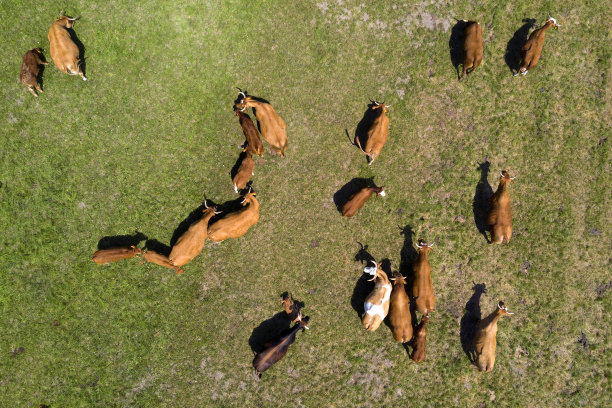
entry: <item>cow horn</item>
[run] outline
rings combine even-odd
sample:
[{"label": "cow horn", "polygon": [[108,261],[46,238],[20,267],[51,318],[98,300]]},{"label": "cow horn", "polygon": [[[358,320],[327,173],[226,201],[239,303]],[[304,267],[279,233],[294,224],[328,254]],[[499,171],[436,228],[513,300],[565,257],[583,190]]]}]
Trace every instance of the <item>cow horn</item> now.
[{"label": "cow horn", "polygon": [[548,19],[552,18],[551,17],[550,12],[548,12],[547,20]]},{"label": "cow horn", "polygon": [[68,20],[73,21],[80,19],[80,16],[79,16],[72,18],[68,18]]},{"label": "cow horn", "polygon": [[434,245],[434,243],[432,243],[428,245],[431,249]]},{"label": "cow horn", "polygon": [[217,211],[219,212],[215,211],[214,212],[215,214],[219,214],[223,212],[224,211]]},{"label": "cow horn", "polygon": [[207,204],[206,200],[205,198],[204,205],[207,210],[209,208]]},{"label": "cow horn", "polygon": [[515,175],[514,177],[510,177],[511,180],[513,180],[517,177]]},{"label": "cow horn", "polygon": [[423,246],[421,245],[417,242],[416,246],[418,247],[416,248],[420,248]]},{"label": "cow horn", "polygon": [[375,265],[378,266],[375,260],[373,259],[371,259],[370,262],[371,262]]},{"label": "cow horn", "polygon": [[385,109],[386,107],[387,109],[391,107],[391,105],[385,105]]}]

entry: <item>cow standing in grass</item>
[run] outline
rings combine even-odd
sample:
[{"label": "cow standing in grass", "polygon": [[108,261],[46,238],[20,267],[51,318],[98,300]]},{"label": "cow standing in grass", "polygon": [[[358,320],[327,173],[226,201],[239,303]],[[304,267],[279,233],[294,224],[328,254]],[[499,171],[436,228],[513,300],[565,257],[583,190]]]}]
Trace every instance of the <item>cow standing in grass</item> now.
[{"label": "cow standing in grass", "polygon": [[393,286],[390,298],[389,321],[391,325],[394,338],[397,342],[405,343],[411,340],[413,335],[412,319],[410,311],[410,301],[405,289],[406,278],[396,271],[393,275],[391,279]]},{"label": "cow standing in grass", "polygon": [[39,92],[43,92],[38,81],[38,77],[40,73],[40,65],[48,65],[48,63],[45,59],[41,48],[35,48],[25,53],[23,57],[20,73],[20,80],[24,86],[26,86],[29,92],[38,98],[38,94],[35,92],[35,88]]},{"label": "cow standing in grass", "polygon": [[208,235],[208,223],[213,216],[220,213],[215,211],[215,207],[208,207],[205,201],[205,208],[201,219],[191,224],[187,230],[179,237],[172,249],[168,258],[173,265],[178,266],[182,266],[186,264],[201,253]]},{"label": "cow standing in grass", "polygon": [[239,109],[235,107],[234,109],[236,116],[238,116],[240,125],[243,131],[245,138],[244,150],[252,154],[262,157],[264,152],[263,145],[259,136],[259,133],[249,115]]},{"label": "cow standing in grass", "polygon": [[491,208],[487,216],[487,223],[491,229],[491,243],[502,243],[505,239],[505,243],[509,243],[512,236],[512,218],[510,204],[510,199],[507,188],[509,183],[514,183],[514,177],[510,177],[509,173],[504,170],[501,174],[499,186],[491,198]]},{"label": "cow standing in grass", "polygon": [[389,303],[392,286],[386,274],[381,268],[381,263],[377,263],[372,260],[374,266],[366,267],[364,272],[374,276],[368,281],[375,281],[375,286],[365,300],[364,305],[364,313],[362,319],[362,324],[367,331],[376,331],[389,312]]},{"label": "cow standing in grass", "polygon": [[466,75],[470,74],[481,64],[483,55],[483,43],[482,28],[479,22],[463,20],[467,24],[464,32],[463,55],[463,65],[462,72],[459,79],[460,80]]},{"label": "cow standing in grass", "polygon": [[520,50],[521,59],[518,72],[514,73],[516,77],[519,73],[522,75],[526,75],[530,69],[533,69],[538,63],[540,59],[546,32],[551,27],[555,30],[557,30],[559,26],[554,18],[552,18],[549,13],[546,23],[540,28],[533,31],[526,42]]},{"label": "cow standing in grass", "polygon": [[259,123],[262,136],[281,157],[284,157],[284,153],[288,146],[288,141],[286,131],[286,125],[282,118],[277,114],[273,106],[268,103],[246,95],[242,91],[240,94],[240,101],[234,106],[244,112],[247,108],[253,108],[256,117]]},{"label": "cow standing in grass", "polygon": [[142,253],[141,249],[134,246],[128,247],[119,247],[99,250],[95,252],[92,258],[92,261],[98,264],[104,264],[114,262],[116,262],[120,260],[133,258],[135,256]]},{"label": "cow standing in grass", "polygon": [[368,157],[368,165],[371,165],[374,160],[379,156],[381,151],[388,139],[389,120],[386,114],[390,106],[372,100],[370,108],[373,112],[372,113],[374,118],[369,129],[367,131],[365,145],[366,146],[362,147],[360,138],[358,136],[356,142],[358,146]]},{"label": "cow standing in grass", "polygon": [[240,210],[230,213],[208,227],[208,239],[217,242],[230,238],[238,238],[245,234],[250,227],[256,224],[259,220],[259,203],[256,197],[256,193],[249,191],[244,197],[242,202],[243,206]]},{"label": "cow standing in grass", "polygon": [[476,355],[476,365],[480,371],[490,372],[494,366],[496,355],[496,337],[498,320],[503,316],[511,316],[513,313],[508,312],[504,302],[500,301],[498,304],[497,309],[478,323],[478,328],[473,341],[474,348]]},{"label": "cow standing in grass", "polygon": [[346,203],[343,204],[341,211],[343,216],[350,217],[354,216],[358,211],[373,194],[379,195],[384,197],[386,194],[383,187],[364,187],[356,193],[350,196]]},{"label": "cow standing in grass", "polygon": [[413,267],[414,276],[412,288],[412,294],[415,299],[416,310],[424,315],[428,315],[430,312],[435,310],[435,297],[433,291],[433,286],[431,276],[431,268],[428,259],[428,252],[433,250],[433,244],[429,245],[423,240],[420,238],[417,244],[418,251],[418,255]]},{"label": "cow standing in grass", "polygon": [[73,28],[74,22],[77,18],[73,18],[62,15],[53,23],[49,31],[48,36],[50,47],[50,54],[57,68],[62,72],[71,75],[80,75],[83,80],[87,80],[82,70],[80,58],[80,52],[78,47],[72,39],[69,29]]}]

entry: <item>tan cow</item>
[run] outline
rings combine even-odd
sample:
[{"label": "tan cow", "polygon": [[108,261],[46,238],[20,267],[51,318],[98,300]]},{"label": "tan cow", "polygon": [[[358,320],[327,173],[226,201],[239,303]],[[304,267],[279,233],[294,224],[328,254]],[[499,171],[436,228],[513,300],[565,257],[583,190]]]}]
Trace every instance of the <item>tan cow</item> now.
[{"label": "tan cow", "polygon": [[38,94],[35,92],[35,88],[39,92],[43,92],[43,91],[38,82],[38,77],[40,73],[40,65],[48,65],[48,63],[45,59],[41,48],[35,48],[30,50],[23,56],[21,69],[20,72],[20,80],[24,86],[26,86],[29,92],[38,98]]},{"label": "tan cow", "polygon": [[235,113],[238,118],[245,137],[245,144],[244,149],[250,153],[262,157],[264,152],[264,148],[260,138],[259,133],[249,115],[239,109],[235,107],[234,109]]},{"label": "tan cow", "polygon": [[232,180],[235,192],[237,193],[241,190],[245,188],[247,184],[250,180],[254,173],[255,162],[252,157],[250,152],[246,151],[248,152],[243,152],[243,157],[238,168],[235,175]]},{"label": "tan cow", "polygon": [[410,301],[405,289],[406,279],[400,273],[396,271],[391,279],[393,282],[393,286],[390,298],[389,319],[392,329],[393,335],[396,341],[403,343],[405,343],[411,340],[413,335],[412,319],[409,306],[410,306]]},{"label": "tan cow", "polygon": [[358,211],[365,203],[374,193],[381,196],[386,196],[386,194],[383,187],[365,187],[356,193],[350,196],[346,203],[342,207],[341,211],[343,216],[350,217],[354,216]]},{"label": "tan cow", "polygon": [[418,251],[418,255],[413,267],[414,276],[412,288],[412,294],[415,299],[416,310],[424,315],[428,315],[430,312],[435,310],[435,297],[433,291],[433,286],[431,276],[431,270],[428,258],[428,252],[433,250],[432,248],[434,244],[429,245],[423,240],[419,238],[417,245]]},{"label": "tan cow", "polygon": [[272,105],[247,95],[241,92],[242,99],[235,107],[244,112],[248,108],[253,108],[256,117],[259,122],[262,136],[281,157],[284,157],[284,153],[288,146],[288,141],[286,133],[286,125],[282,118],[278,115]]},{"label": "tan cow", "polygon": [[119,247],[107,249],[99,250],[95,252],[92,258],[92,261],[98,264],[104,264],[121,260],[126,259],[132,258],[137,255],[141,254],[142,250],[134,246],[128,247]]},{"label": "tan cow", "polygon": [[507,188],[508,183],[513,183],[514,177],[510,177],[509,173],[505,170],[501,172],[500,182],[497,190],[491,198],[491,208],[487,216],[487,223],[491,229],[491,243],[502,243],[505,238],[505,243],[509,243],[512,235],[512,219],[510,205],[510,199]]},{"label": "tan cow", "polygon": [[426,340],[427,328],[426,326],[429,321],[429,314],[422,317],[421,321],[418,326],[414,330],[414,339],[412,344],[413,350],[409,358],[418,363],[424,361],[426,357]]},{"label": "tan cow", "polygon": [[184,273],[184,270],[178,266],[172,264],[169,258],[153,250],[145,250],[142,255],[143,259],[148,262],[153,263],[166,268],[175,270],[176,274],[180,274]]},{"label": "tan cow", "polygon": [[62,72],[71,75],[80,75],[84,81],[87,79],[82,71],[80,57],[80,52],[78,47],[73,40],[69,31],[73,27],[74,21],[78,18],[73,18],[66,16],[60,16],[52,25],[48,33],[48,37],[50,45],[50,54],[57,68]]},{"label": "tan cow", "polygon": [[466,24],[466,27],[464,32],[463,55],[463,68],[459,80],[461,80],[466,74],[469,75],[481,64],[483,55],[483,43],[482,28],[479,22],[463,20]]},{"label": "tan cow", "polygon": [[259,203],[256,198],[256,193],[249,191],[245,196],[242,202],[243,206],[240,210],[230,213],[210,226],[208,229],[208,239],[217,242],[230,238],[238,238],[245,234],[249,228],[257,223],[259,219]]},{"label": "tan cow", "polygon": [[500,301],[497,307],[497,309],[488,316],[480,321],[473,342],[476,355],[476,365],[480,371],[490,372],[494,366],[496,355],[496,343],[497,323],[500,317],[505,316],[509,316],[513,314],[508,312],[504,304],[504,302]]},{"label": "tan cow", "polygon": [[364,301],[364,313],[362,319],[362,324],[367,331],[375,331],[380,325],[388,313],[390,296],[392,288],[391,284],[385,272],[380,269],[381,263],[376,264],[373,260],[374,266],[365,268],[364,272],[374,276],[368,281],[375,281],[375,285],[373,289]]},{"label": "tan cow", "polygon": [[216,207],[208,207],[205,201],[204,205],[206,207],[203,211],[203,215],[201,219],[191,224],[187,230],[179,237],[172,249],[168,258],[173,265],[178,266],[182,266],[186,264],[201,253],[208,235],[208,222],[214,215],[221,213],[215,211]]},{"label": "tan cow", "polygon": [[552,18],[548,13],[548,17],[544,25],[538,29],[534,30],[527,41],[520,50],[521,59],[518,72],[514,73],[516,77],[519,73],[522,75],[526,75],[530,69],[534,68],[538,63],[540,59],[546,32],[549,28],[553,27],[554,30],[557,30],[559,26],[554,18]]},{"label": "tan cow", "polygon": [[371,101],[372,103],[370,109],[374,111],[374,118],[370,127],[367,132],[365,148],[361,146],[361,142],[359,136],[356,140],[359,147],[368,157],[368,165],[371,165],[375,158],[378,157],[383,147],[386,143],[388,139],[389,120],[386,114],[390,106],[383,103],[379,103],[375,101]]}]

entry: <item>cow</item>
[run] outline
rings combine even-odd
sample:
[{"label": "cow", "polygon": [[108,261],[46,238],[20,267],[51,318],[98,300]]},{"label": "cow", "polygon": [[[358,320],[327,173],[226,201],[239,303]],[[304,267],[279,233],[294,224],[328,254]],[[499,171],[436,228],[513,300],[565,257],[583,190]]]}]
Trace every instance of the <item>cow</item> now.
[{"label": "cow", "polygon": [[166,268],[175,270],[176,274],[183,274],[184,270],[178,266],[172,264],[169,258],[153,250],[147,250],[143,251],[142,257],[145,261],[157,264]]},{"label": "cow", "polygon": [[245,138],[244,150],[247,151],[251,154],[257,155],[263,158],[264,149],[263,145],[259,136],[259,133],[253,122],[248,114],[235,107],[234,106],[235,115],[239,117],[239,122],[243,131]]},{"label": "cow", "polygon": [[256,198],[256,193],[249,190],[242,201],[243,207],[239,210],[228,214],[208,227],[208,239],[217,242],[230,238],[238,238],[245,234],[249,228],[257,223],[259,219],[259,203]]},{"label": "cow", "polygon": [[20,72],[20,80],[24,86],[26,86],[29,92],[38,98],[38,94],[35,92],[35,88],[39,92],[43,92],[43,91],[38,81],[38,77],[40,73],[40,65],[48,65],[48,63],[45,59],[41,48],[34,48],[34,49],[27,51],[22,60],[22,64]]},{"label": "cow", "polygon": [[341,211],[343,216],[350,217],[354,216],[358,211],[373,194],[379,195],[385,197],[387,193],[384,191],[384,187],[364,187],[356,193],[350,196],[346,202],[342,205]]},{"label": "cow", "polygon": [[61,15],[52,25],[49,31],[48,36],[50,47],[50,54],[57,68],[62,72],[71,75],[80,75],[84,81],[87,79],[82,70],[80,56],[80,52],[78,47],[73,40],[69,29],[73,28],[74,22],[78,18],[72,18],[67,16]]},{"label": "cow", "polygon": [[125,259],[133,258],[135,256],[142,253],[141,249],[134,246],[128,247],[119,247],[107,249],[98,250],[93,254],[92,261],[100,265]]},{"label": "cow", "polygon": [[491,198],[491,207],[487,216],[487,223],[491,230],[491,239],[490,243],[502,243],[504,239],[506,243],[509,243],[512,235],[512,218],[510,206],[510,197],[507,188],[509,183],[514,183],[514,177],[510,177],[509,173],[504,170],[501,174],[499,185],[496,191]]},{"label": "cow", "polygon": [[390,280],[393,282],[393,285],[390,297],[389,320],[392,328],[392,332],[395,340],[402,343],[408,342],[412,339],[413,333],[412,320],[409,305],[410,307],[410,301],[405,289],[406,278],[396,271]]},{"label": "cow", "polygon": [[463,48],[463,68],[459,80],[461,80],[466,74],[469,75],[481,64],[483,55],[483,43],[482,28],[479,22],[463,20],[466,24],[465,26]]},{"label": "cow", "polygon": [[430,245],[420,238],[417,243],[418,253],[417,258],[413,265],[413,271],[414,275],[412,289],[412,294],[415,301],[416,310],[423,315],[428,315],[430,312],[435,310],[435,297],[433,291],[433,286],[431,276],[431,270],[428,258],[428,252],[433,250],[434,243]]},{"label": "cow", "polygon": [[495,361],[497,324],[500,317],[513,315],[515,313],[509,313],[503,301],[498,302],[497,309],[485,318],[479,321],[477,330],[473,342],[474,348],[476,355],[475,363],[480,371],[489,372],[493,369]]},{"label": "cow", "polygon": [[250,152],[246,151],[241,155],[242,159],[238,168],[232,180],[233,186],[236,193],[245,188],[250,180],[254,173],[255,162],[252,157]]},{"label": "cow", "polygon": [[365,147],[362,147],[360,138],[356,137],[356,142],[359,148],[367,155],[368,161],[368,165],[371,165],[377,156],[378,157],[383,147],[386,143],[388,139],[389,120],[386,114],[390,106],[372,100],[370,107],[373,118],[370,128],[367,130],[366,137]]},{"label": "cow", "polygon": [[534,68],[538,64],[543,47],[546,31],[551,27],[556,31],[560,25],[548,13],[548,17],[544,25],[538,29],[534,30],[530,35],[528,40],[521,48],[520,53],[521,59],[519,65],[519,70],[512,75],[516,76],[520,73],[522,75],[526,75],[530,69]]},{"label": "cow", "polygon": [[375,281],[375,285],[373,289],[364,301],[364,313],[362,319],[363,327],[368,331],[376,331],[389,312],[389,303],[392,286],[385,272],[380,268],[381,264],[371,260],[374,266],[364,268],[364,272],[374,276],[368,281]]},{"label": "cow", "polygon": [[279,336],[270,340],[264,344],[264,350],[256,354],[252,363],[255,370],[255,373],[260,379],[263,372],[270,368],[274,364],[281,360],[286,354],[290,346],[295,340],[297,334],[300,329],[305,330],[310,328],[307,325],[311,317],[307,316],[302,318],[300,314],[300,317],[293,327]]},{"label": "cow", "polygon": [[262,136],[281,157],[284,157],[284,153],[288,146],[288,141],[286,133],[286,125],[282,118],[278,115],[272,105],[257,98],[251,96],[247,96],[245,92],[240,92],[240,100],[234,107],[244,112],[248,108],[252,108],[259,123]]},{"label": "cow", "polygon": [[427,328],[426,326],[429,321],[429,315],[426,315],[421,318],[421,322],[419,324],[414,330],[414,338],[412,344],[413,349],[410,355],[410,359],[418,363],[424,361],[426,357],[426,340]]},{"label": "cow", "polygon": [[173,265],[178,266],[182,266],[186,264],[201,253],[208,235],[208,222],[215,214],[219,214],[214,207],[208,207],[206,201],[204,203],[205,207],[201,219],[191,224],[187,230],[179,237],[172,249],[168,258]]}]

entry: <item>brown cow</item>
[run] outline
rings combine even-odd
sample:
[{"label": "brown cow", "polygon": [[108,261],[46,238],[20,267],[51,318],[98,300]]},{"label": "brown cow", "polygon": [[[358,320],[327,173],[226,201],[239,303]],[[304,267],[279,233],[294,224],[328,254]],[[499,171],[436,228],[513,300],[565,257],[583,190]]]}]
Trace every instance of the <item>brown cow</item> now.
[{"label": "brown cow", "polygon": [[217,242],[230,238],[238,238],[245,234],[249,228],[257,223],[259,219],[259,203],[256,198],[256,193],[249,191],[245,196],[242,202],[243,206],[240,210],[230,213],[223,218],[217,221],[208,228],[208,239]]},{"label": "brown cow", "polygon": [[372,194],[376,193],[376,194],[384,197],[386,194],[383,187],[365,187],[356,193],[350,196],[346,203],[342,207],[342,215],[347,217],[351,217],[355,215],[358,211],[372,195]]},{"label": "brown cow", "polygon": [[433,286],[431,276],[431,269],[428,260],[428,252],[433,250],[432,248],[434,244],[428,245],[424,240],[419,239],[417,244],[418,250],[418,256],[413,266],[414,278],[412,288],[412,294],[415,299],[416,309],[418,311],[424,315],[428,315],[430,312],[435,310],[435,297],[433,291]]},{"label": "brown cow", "polygon": [[414,339],[412,345],[413,349],[411,354],[409,358],[418,363],[424,361],[426,357],[426,340],[427,328],[426,326],[429,321],[429,315],[423,316],[419,325],[415,328],[414,333]]},{"label": "brown cow", "polygon": [[510,199],[507,188],[508,182],[513,183],[514,177],[510,177],[509,173],[505,170],[501,172],[500,182],[497,190],[491,198],[491,208],[487,216],[487,223],[491,229],[491,243],[502,243],[505,238],[506,243],[509,243],[512,235],[512,219],[510,205]]},{"label": "brown cow", "polygon": [[208,235],[208,222],[214,215],[221,213],[215,211],[216,207],[208,207],[205,200],[204,204],[206,208],[203,211],[203,215],[201,219],[191,224],[187,230],[179,237],[172,249],[168,258],[173,265],[178,266],[182,266],[186,264],[201,253]]},{"label": "brown cow", "polygon": [[184,270],[178,266],[172,264],[169,258],[153,250],[145,250],[142,254],[143,259],[148,262],[154,263],[163,267],[175,270],[176,274],[180,274],[184,273]]},{"label": "brown cow", "polygon": [[256,117],[259,123],[262,136],[281,157],[284,157],[284,153],[288,146],[288,141],[286,133],[286,125],[282,118],[278,115],[271,104],[262,101],[247,95],[241,91],[242,100],[234,106],[244,112],[248,108],[253,108]]},{"label": "brown cow", "polygon": [[518,72],[514,73],[516,77],[519,73],[522,75],[526,75],[530,69],[534,68],[538,64],[542,51],[545,38],[545,34],[548,29],[552,27],[556,31],[559,26],[554,18],[552,18],[548,13],[548,17],[544,25],[538,29],[534,30],[527,41],[520,50],[521,59]]},{"label": "brown cow", "polygon": [[473,342],[476,355],[476,365],[480,371],[490,372],[494,366],[495,360],[497,324],[500,317],[505,316],[509,316],[513,314],[508,312],[504,304],[504,302],[500,301],[497,307],[497,309],[488,316],[480,321]]},{"label": "brown cow", "polygon": [[38,82],[38,77],[40,73],[40,65],[48,65],[48,63],[45,59],[41,48],[35,48],[30,50],[23,56],[20,74],[20,82],[27,87],[28,91],[38,98],[38,94],[34,91],[44,92],[43,91]]},{"label": "brown cow", "polygon": [[107,249],[99,250],[95,252],[92,258],[92,261],[98,264],[104,264],[119,261],[119,260],[132,258],[138,254],[142,253],[141,249],[134,246],[128,247],[119,247]]},{"label": "brown cow", "polygon": [[389,310],[389,301],[392,288],[391,284],[385,272],[380,269],[381,263],[377,263],[372,260],[375,266],[365,268],[364,272],[374,276],[368,281],[375,281],[375,285],[373,289],[364,301],[364,313],[362,319],[362,324],[367,331],[375,331],[380,325],[387,315]]},{"label": "brown cow", "polygon": [[396,271],[391,279],[393,282],[393,286],[390,298],[389,319],[392,329],[393,335],[396,341],[403,343],[405,343],[411,340],[413,335],[412,319],[409,307],[410,301],[405,289],[406,278]]},{"label": "brown cow", "polygon": [[482,28],[479,22],[463,20],[466,24],[466,27],[464,32],[463,55],[463,68],[459,80],[463,78],[465,74],[469,75],[481,64],[483,55],[483,43]]},{"label": "brown cow", "polygon": [[383,103],[379,103],[371,100],[372,104],[370,108],[373,112],[374,118],[370,127],[367,132],[367,138],[365,148],[361,147],[361,142],[359,136],[356,140],[358,147],[368,156],[368,165],[371,165],[375,158],[378,157],[383,147],[386,143],[388,139],[389,120],[386,114],[390,106]]},{"label": "brown cow", "polygon": [[87,79],[82,71],[80,56],[80,52],[78,47],[73,40],[69,31],[73,27],[74,21],[78,18],[73,18],[62,15],[53,23],[49,31],[48,36],[50,47],[50,54],[57,68],[62,72],[71,75],[80,75],[85,81]]},{"label": "brown cow", "polygon": [[234,177],[232,181],[236,193],[245,188],[247,184],[250,180],[254,173],[255,162],[252,157],[250,152],[247,151],[242,153],[242,159]]},{"label": "brown cow", "polygon": [[264,148],[260,138],[259,133],[253,122],[248,114],[235,107],[234,106],[235,115],[239,117],[239,122],[243,131],[245,138],[245,144],[244,149],[250,153],[262,157],[264,152]]}]

